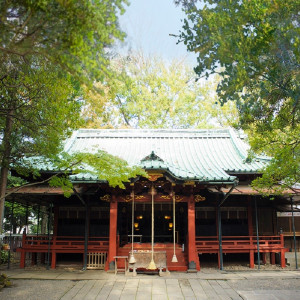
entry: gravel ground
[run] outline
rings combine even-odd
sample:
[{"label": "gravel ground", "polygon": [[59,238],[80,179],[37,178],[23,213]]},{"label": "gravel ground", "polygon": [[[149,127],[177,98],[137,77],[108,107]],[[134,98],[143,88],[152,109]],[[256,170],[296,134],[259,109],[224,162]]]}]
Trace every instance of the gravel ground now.
[{"label": "gravel ground", "polygon": [[[280,279],[270,278],[268,279],[256,279],[234,280],[228,280],[227,282],[233,289],[238,290],[250,291],[251,290],[271,290],[269,289],[278,290],[300,290],[300,279]],[[300,295],[299,298],[300,300]]]},{"label": "gravel ground", "polygon": [[[15,300],[13,299],[20,300],[54,300],[59,299],[70,289],[77,283],[69,280],[26,280],[21,279],[17,280],[12,280],[12,287],[2,289],[0,292],[0,299]],[[52,296],[49,298],[50,294]]]}]

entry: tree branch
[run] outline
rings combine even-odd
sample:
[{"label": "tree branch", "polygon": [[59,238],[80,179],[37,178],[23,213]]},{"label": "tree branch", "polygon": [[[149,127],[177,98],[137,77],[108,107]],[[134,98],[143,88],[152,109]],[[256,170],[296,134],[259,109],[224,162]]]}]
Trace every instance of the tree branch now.
[{"label": "tree branch", "polygon": [[0,198],[0,201],[10,195],[16,192],[25,187],[28,187],[37,185],[42,184],[48,182],[53,178],[65,173],[67,170],[72,168],[72,167],[77,165],[81,163],[81,161],[79,161],[72,164],[67,168],[62,171],[59,172],[55,174],[44,180],[37,182],[30,183],[22,185],[21,186],[9,189],[9,193],[8,191],[4,196]]}]

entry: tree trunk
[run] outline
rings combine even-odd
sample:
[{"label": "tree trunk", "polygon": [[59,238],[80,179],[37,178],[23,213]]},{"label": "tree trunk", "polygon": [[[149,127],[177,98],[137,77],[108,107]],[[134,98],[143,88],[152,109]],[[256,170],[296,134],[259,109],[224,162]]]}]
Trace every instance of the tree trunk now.
[{"label": "tree trunk", "polygon": [[[25,227],[20,225],[18,229],[18,234],[22,234],[23,230],[23,227]],[[26,233],[27,233],[27,232],[26,231]]]},{"label": "tree trunk", "polygon": [[7,180],[9,169],[10,160],[11,152],[11,143],[10,143],[12,131],[13,123],[13,109],[10,109],[6,117],[6,121],[3,138],[3,155],[1,163],[0,188],[0,233],[2,233],[3,227],[4,210],[5,196],[7,188]]},{"label": "tree trunk", "polygon": [[47,234],[47,229],[48,219],[47,208],[43,206],[41,208],[41,217],[42,215],[41,222],[41,234]]}]

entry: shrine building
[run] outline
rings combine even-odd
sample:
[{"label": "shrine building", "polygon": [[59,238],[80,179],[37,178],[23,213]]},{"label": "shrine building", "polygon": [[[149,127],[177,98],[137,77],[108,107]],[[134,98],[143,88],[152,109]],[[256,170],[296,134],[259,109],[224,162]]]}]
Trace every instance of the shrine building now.
[{"label": "shrine building", "polygon": [[[276,197],[272,200],[261,195],[250,186],[251,181],[261,175],[261,171],[269,162],[269,157],[256,157],[251,160],[247,158],[248,147],[239,133],[231,129],[209,130],[106,130],[82,129],[75,132],[65,143],[64,150],[69,153],[102,150],[127,161],[129,165],[142,167],[147,172],[148,177],[138,177],[125,184],[125,189],[111,187],[107,183],[88,173],[70,175],[74,187],[72,195],[68,198],[64,197],[62,189],[43,184],[21,188],[7,198],[7,201],[14,201],[33,206],[47,206],[49,214],[49,232],[45,235],[38,234],[30,235],[24,232],[21,247],[16,250],[21,252],[20,267],[25,268],[26,256],[31,255],[33,263],[39,253],[45,254],[52,269],[62,261],[72,258],[86,269],[97,269],[114,270],[116,262],[123,267],[125,262],[142,269],[197,272],[201,269],[201,264],[208,259],[214,261],[217,268],[223,269],[225,255],[236,254],[247,258],[249,267],[253,268],[258,256],[263,262],[278,263],[285,268],[285,253],[292,248],[292,233],[290,211],[290,203],[295,191],[287,191],[287,196]],[[43,179],[60,171],[52,168],[40,167]],[[296,218],[296,232],[300,235],[300,218]],[[136,262],[143,253],[146,265]],[[158,257],[158,253],[162,253],[162,258]]]}]

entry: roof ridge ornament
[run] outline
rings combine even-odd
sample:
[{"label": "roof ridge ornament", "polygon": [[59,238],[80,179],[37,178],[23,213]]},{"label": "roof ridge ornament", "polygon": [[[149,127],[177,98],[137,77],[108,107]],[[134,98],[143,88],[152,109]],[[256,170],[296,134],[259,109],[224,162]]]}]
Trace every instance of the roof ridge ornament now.
[{"label": "roof ridge ornament", "polygon": [[157,156],[153,150],[151,153],[151,154],[142,159],[141,162],[148,161],[159,161],[164,162],[163,158],[162,160],[158,155]]}]

